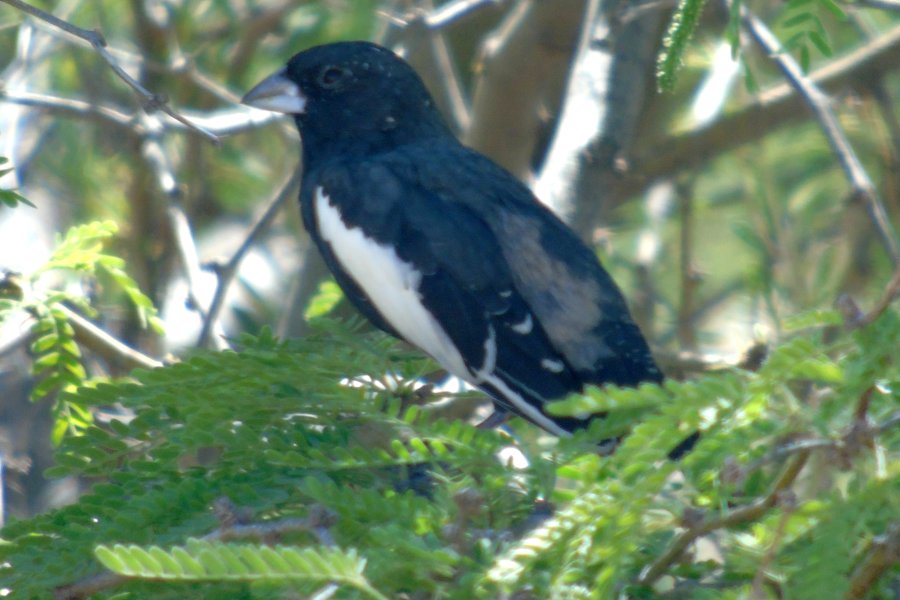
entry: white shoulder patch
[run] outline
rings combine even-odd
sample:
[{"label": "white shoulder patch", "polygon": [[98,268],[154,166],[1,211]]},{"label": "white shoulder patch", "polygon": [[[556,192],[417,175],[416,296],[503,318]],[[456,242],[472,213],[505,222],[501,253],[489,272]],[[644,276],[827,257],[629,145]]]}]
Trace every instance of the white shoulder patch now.
[{"label": "white shoulder patch", "polygon": [[543,359],[541,362],[541,367],[553,373],[559,373],[563,371],[565,367],[564,363],[562,361],[554,359]]},{"label": "white shoulder patch", "polygon": [[315,214],[320,235],[329,245],[342,267],[367,295],[383,318],[406,340],[423,350],[454,375],[471,380],[473,375],[466,367],[464,360],[441,325],[422,303],[418,290],[422,275],[410,264],[400,259],[392,247],[381,244],[366,236],[360,228],[348,227],[344,222],[338,209],[331,204],[323,189],[319,186],[314,193]]},{"label": "white shoulder patch", "polygon": [[525,317],[522,321],[511,326],[512,331],[522,335],[527,335],[532,332],[533,326],[533,322],[531,314],[527,313]]}]

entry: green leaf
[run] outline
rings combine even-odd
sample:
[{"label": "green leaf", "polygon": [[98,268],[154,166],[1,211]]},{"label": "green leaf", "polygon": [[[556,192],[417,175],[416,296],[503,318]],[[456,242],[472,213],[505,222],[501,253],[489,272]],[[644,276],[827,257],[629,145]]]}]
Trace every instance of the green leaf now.
[{"label": "green leaf", "polygon": [[816,16],[812,13],[807,12],[803,12],[786,19],[783,24],[786,27],[795,27],[804,23],[815,20]]},{"label": "green leaf", "polygon": [[308,305],[304,313],[304,317],[308,321],[322,317],[330,313],[343,297],[343,293],[338,285],[333,280],[326,280],[321,283],[316,292],[310,300]]},{"label": "green leaf", "polygon": [[[179,547],[175,547],[170,551],[173,560],[179,564],[178,572],[182,573],[185,578],[202,578],[206,576],[206,570],[200,561],[189,553],[185,548]],[[177,572],[173,569],[173,573]]]},{"label": "green leaf", "polygon": [[120,557],[119,552],[104,545],[100,545],[95,548],[94,552],[96,557],[101,563],[105,567],[111,571],[121,574],[126,574],[129,570],[124,560]]},{"label": "green leaf", "polygon": [[175,559],[173,555],[166,552],[158,546],[151,546],[148,550],[149,554],[156,562],[160,567],[161,571],[171,574],[176,578],[183,576],[185,572],[181,563]]},{"label": "green leaf", "polygon": [[794,332],[814,327],[833,326],[840,326],[843,322],[843,318],[840,312],[836,310],[814,310],[787,317],[786,317],[782,326],[786,332]]},{"label": "green leaf", "polygon": [[147,549],[137,545],[96,546],[93,553],[106,568],[125,576],[190,581],[210,581],[305,580],[322,583],[333,581],[354,587],[374,598],[383,598],[364,578],[365,561],[361,560],[353,550],[301,548],[281,546],[257,546],[246,544],[229,544],[191,539],[186,547],[174,547],[169,552],[155,545]]},{"label": "green leaf", "polygon": [[821,54],[826,57],[830,57],[834,54],[824,34],[817,31],[812,31],[809,35],[810,41],[814,44]]},{"label": "green leaf", "polygon": [[834,0],[817,0],[819,5],[823,7],[827,10],[836,18],[842,21],[846,21],[847,16],[845,12],[841,6]]},{"label": "green leaf", "polygon": [[663,42],[663,47],[657,62],[657,80],[660,90],[670,91],[674,88],[677,72],[683,61],[683,56],[701,16],[706,0],[681,0],[672,16],[668,31]]}]

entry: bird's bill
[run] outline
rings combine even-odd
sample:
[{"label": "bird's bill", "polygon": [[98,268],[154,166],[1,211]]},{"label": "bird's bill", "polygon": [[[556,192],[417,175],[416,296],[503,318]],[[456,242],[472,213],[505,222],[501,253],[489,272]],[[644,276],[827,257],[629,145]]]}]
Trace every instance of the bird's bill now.
[{"label": "bird's bill", "polygon": [[304,112],[307,99],[302,93],[297,85],[285,76],[285,70],[282,69],[262,81],[245,94],[241,100],[242,104],[259,109],[289,114],[300,114]]}]

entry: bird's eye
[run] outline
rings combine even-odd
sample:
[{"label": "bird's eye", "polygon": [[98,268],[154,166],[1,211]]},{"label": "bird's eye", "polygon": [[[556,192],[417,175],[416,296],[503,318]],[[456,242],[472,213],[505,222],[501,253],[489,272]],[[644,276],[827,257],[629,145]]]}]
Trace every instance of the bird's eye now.
[{"label": "bird's eye", "polygon": [[349,74],[348,70],[344,68],[336,66],[325,66],[320,72],[317,78],[317,82],[322,88],[331,89],[338,87]]}]

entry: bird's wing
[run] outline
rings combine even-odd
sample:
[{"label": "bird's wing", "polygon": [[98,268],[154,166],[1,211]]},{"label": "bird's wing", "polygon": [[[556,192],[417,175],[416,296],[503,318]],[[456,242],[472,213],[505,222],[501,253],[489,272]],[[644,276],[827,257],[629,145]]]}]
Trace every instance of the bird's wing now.
[{"label": "bird's wing", "polygon": [[450,371],[488,392],[499,404],[558,434],[578,424],[545,416],[543,403],[581,388],[581,382],[567,360],[550,339],[539,316],[531,308],[494,229],[469,205],[453,198],[453,185],[432,187],[421,180],[412,156],[390,159],[382,158],[331,166],[307,175],[302,194],[305,221],[349,298],[378,325],[426,351]]},{"label": "bird's wing", "polygon": [[[621,292],[590,249],[515,178],[481,155],[458,145],[453,151],[456,156],[443,162],[455,166],[451,187],[444,186],[440,194],[447,204],[463,204],[489,227],[492,238],[500,249],[513,285],[543,328],[553,347],[584,383],[630,385],[662,379],[645,340],[630,314]],[[448,170],[429,161],[418,164],[418,177],[428,189],[440,189]]]}]

